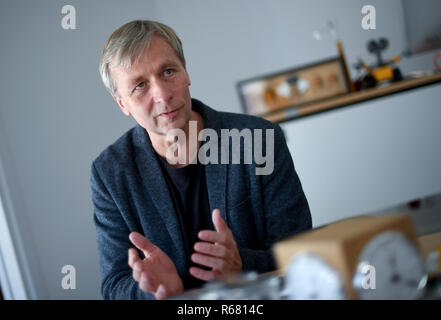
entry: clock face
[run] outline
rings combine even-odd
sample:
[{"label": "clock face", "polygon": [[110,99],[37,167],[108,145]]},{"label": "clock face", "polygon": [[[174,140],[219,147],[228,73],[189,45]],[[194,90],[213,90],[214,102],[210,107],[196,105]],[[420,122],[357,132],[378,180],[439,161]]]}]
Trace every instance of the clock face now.
[{"label": "clock face", "polygon": [[324,300],[345,299],[345,294],[342,281],[337,271],[316,254],[310,253],[306,253],[295,256],[287,268],[285,279],[285,288],[284,293],[287,298],[293,300]]},{"label": "clock face", "polygon": [[358,266],[353,281],[353,286],[357,291],[361,299],[416,299],[422,296],[427,279],[427,274],[422,260],[416,247],[400,233],[387,231],[380,234],[369,241],[363,250],[358,261]]}]

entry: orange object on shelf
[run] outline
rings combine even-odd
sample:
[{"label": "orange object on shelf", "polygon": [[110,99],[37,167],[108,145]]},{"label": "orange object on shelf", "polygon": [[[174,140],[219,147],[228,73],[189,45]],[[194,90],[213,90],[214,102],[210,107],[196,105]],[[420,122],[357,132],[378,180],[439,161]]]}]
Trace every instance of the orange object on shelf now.
[{"label": "orange object on shelf", "polygon": [[340,42],[342,41],[336,41],[337,49],[342,60],[343,68],[345,70],[343,70],[348,83],[350,93],[355,91],[355,86],[351,79],[347,65],[345,56],[342,43]]}]

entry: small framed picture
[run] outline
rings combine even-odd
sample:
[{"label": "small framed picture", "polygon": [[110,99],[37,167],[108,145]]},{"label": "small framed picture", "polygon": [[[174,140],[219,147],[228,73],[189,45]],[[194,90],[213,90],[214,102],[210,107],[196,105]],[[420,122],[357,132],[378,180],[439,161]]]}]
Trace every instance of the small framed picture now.
[{"label": "small framed picture", "polygon": [[245,113],[259,116],[268,114],[279,110],[310,103],[336,96],[344,94],[349,92],[348,80],[346,79],[341,58],[335,57],[324,61],[284,71],[243,80],[237,83],[237,87],[243,109]]}]

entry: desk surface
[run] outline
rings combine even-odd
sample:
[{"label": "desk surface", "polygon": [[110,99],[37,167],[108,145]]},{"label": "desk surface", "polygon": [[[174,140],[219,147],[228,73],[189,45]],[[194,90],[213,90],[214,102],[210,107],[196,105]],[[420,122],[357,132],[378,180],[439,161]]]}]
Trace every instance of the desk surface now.
[{"label": "desk surface", "polygon": [[306,104],[297,107],[293,107],[273,112],[267,115],[263,115],[262,117],[273,122],[282,122],[329,110],[338,108],[356,103],[381,97],[432,84],[434,83],[441,82],[441,71],[432,75],[404,80],[384,86],[349,93],[314,103]]}]

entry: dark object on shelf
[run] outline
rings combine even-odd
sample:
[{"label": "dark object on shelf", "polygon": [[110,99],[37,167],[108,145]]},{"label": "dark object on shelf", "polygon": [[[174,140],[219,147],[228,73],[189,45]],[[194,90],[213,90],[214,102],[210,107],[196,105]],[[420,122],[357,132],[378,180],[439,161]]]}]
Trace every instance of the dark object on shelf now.
[{"label": "dark object on shelf", "polygon": [[390,61],[384,61],[382,57],[382,52],[389,47],[389,41],[385,38],[380,38],[378,41],[374,40],[370,40],[367,45],[368,52],[375,55],[377,59],[377,64],[370,66],[366,64],[359,58],[357,63],[354,66],[358,71],[365,70],[365,74],[355,81],[355,86],[357,90],[360,90],[375,87],[382,82],[388,81],[393,82],[402,80],[403,77],[399,68],[393,65],[399,61],[400,61],[400,55],[394,55]]},{"label": "dark object on shelf", "polygon": [[420,209],[421,205],[421,200],[416,200],[409,202],[408,205],[409,208],[415,210]]}]

